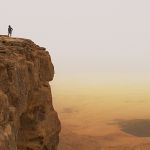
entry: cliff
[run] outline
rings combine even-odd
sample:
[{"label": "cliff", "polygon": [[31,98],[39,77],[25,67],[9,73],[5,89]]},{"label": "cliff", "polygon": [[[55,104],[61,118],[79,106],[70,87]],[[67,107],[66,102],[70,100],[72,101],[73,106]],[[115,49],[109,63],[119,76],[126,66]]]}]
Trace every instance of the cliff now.
[{"label": "cliff", "polygon": [[60,123],[57,114],[54,109],[52,103],[52,96],[49,81],[53,80],[54,74],[54,69],[49,53],[43,48],[35,44],[30,40],[18,38],[10,38],[6,36],[0,36],[0,150],[56,150],[59,141]]}]

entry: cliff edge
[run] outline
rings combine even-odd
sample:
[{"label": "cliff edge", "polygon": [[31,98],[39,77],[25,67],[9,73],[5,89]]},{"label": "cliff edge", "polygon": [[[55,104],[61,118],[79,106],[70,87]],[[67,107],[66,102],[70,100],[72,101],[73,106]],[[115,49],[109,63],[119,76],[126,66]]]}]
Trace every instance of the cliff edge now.
[{"label": "cliff edge", "polygon": [[6,36],[0,36],[0,150],[56,150],[59,142],[60,122],[52,104],[52,96],[49,81],[53,80],[54,74],[54,68],[49,54],[44,48],[40,47],[32,42],[31,40],[18,38],[10,38]]}]

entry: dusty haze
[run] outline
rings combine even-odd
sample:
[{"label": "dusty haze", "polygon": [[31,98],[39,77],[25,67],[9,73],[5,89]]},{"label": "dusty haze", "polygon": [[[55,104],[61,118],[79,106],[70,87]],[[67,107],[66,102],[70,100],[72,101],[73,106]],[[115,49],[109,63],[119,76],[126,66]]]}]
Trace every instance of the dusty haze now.
[{"label": "dusty haze", "polygon": [[[150,144],[149,134],[144,134],[148,131],[150,114],[149,107],[149,103],[150,96],[149,92],[150,80],[150,18],[150,0],[128,0],[124,1],[118,0],[62,0],[43,0],[28,0],[24,1],[16,0],[11,1],[5,0],[0,4],[0,16],[1,20],[0,33],[7,34],[7,27],[10,23],[14,29],[13,36],[28,38],[32,39],[40,45],[47,47],[50,51],[55,68],[55,78],[52,84],[53,95],[55,108],[59,113],[63,128],[62,133],[62,139],[60,144],[65,150],[70,149],[75,147],[77,142],[80,146],[75,149],[87,149],[87,145],[91,149],[99,143],[99,147],[94,147],[98,149],[104,144],[105,149],[117,149],[122,150],[131,147],[124,147],[133,143],[134,149],[143,148],[144,144],[144,150],[149,149],[149,142]],[[115,142],[118,138],[121,139],[119,147]],[[65,147],[67,143],[67,140],[71,146]],[[66,137],[72,137],[69,141]],[[133,126],[137,126],[136,130]]]}]

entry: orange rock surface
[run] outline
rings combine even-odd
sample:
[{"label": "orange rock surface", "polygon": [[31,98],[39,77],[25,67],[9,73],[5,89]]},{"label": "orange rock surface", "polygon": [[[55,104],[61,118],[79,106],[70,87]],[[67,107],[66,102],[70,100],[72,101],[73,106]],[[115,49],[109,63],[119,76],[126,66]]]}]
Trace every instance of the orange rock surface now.
[{"label": "orange rock surface", "polygon": [[44,48],[40,47],[32,42],[31,40],[18,38],[10,38],[6,36],[0,36],[0,150],[56,150],[59,142],[60,122],[52,104],[52,96],[49,81],[53,80],[54,74],[54,69],[49,53]]}]

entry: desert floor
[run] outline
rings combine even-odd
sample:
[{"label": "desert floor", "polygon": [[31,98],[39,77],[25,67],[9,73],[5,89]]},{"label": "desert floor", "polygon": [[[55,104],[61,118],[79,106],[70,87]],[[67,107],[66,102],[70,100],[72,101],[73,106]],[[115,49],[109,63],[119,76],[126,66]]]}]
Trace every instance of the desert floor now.
[{"label": "desert floor", "polygon": [[149,98],[150,98],[149,94],[143,93],[143,91],[135,92],[126,92],[119,94],[115,93],[104,93],[96,96],[90,95],[82,95],[62,94],[55,96],[54,92],[54,106],[58,113],[62,126],[62,130],[60,136],[60,143],[58,149],[61,150],[150,150],[150,108],[149,110],[150,103]]}]

